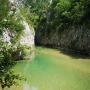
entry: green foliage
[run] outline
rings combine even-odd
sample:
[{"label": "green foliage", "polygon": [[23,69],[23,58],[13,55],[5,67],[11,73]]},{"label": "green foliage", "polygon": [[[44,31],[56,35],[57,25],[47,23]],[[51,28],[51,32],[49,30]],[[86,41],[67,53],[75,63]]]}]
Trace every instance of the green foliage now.
[{"label": "green foliage", "polygon": [[0,30],[1,34],[0,32],[1,36],[3,32],[6,32],[4,31],[8,29],[10,33],[14,34],[15,35],[11,35],[11,43],[16,43],[16,42],[19,38],[22,33],[22,31],[24,28],[20,21],[18,19],[14,19],[16,18],[14,15],[13,17],[9,17],[4,20],[1,22],[0,23]]},{"label": "green foliage", "polygon": [[[22,78],[18,76],[20,75],[15,75],[11,69],[12,69],[12,68],[15,64],[15,62],[16,58],[13,58],[13,54],[18,51],[15,45],[15,44],[18,40],[22,32],[23,28],[23,27],[19,19],[20,18],[16,16],[15,11],[11,11],[14,13],[10,14],[10,8],[9,1],[7,0],[0,0],[0,84],[2,88],[9,87],[15,84],[17,79],[21,79]],[[10,32],[11,41],[11,45],[10,45],[7,43],[3,42],[2,38],[1,40],[2,34],[4,32],[6,31],[4,30],[8,30],[9,34]]]},{"label": "green foliage", "polygon": [[7,18],[7,16],[9,9],[9,4],[8,0],[0,0],[0,21],[3,20],[6,16]]},{"label": "green foliage", "polygon": [[[49,6],[48,9],[44,9],[46,13],[41,12],[43,13],[40,18],[38,22],[39,22],[37,29],[38,30],[42,29],[43,30],[48,31],[46,32],[50,32],[50,30],[54,31],[63,30],[68,27],[74,25],[81,25],[85,24],[89,26],[89,22],[90,20],[89,16],[90,10],[90,1],[86,0],[52,0],[52,2]],[[64,27],[65,26],[67,27]]]},{"label": "green foliage", "polygon": [[85,53],[89,53],[90,49],[89,47],[90,45],[89,39],[90,33],[90,1],[88,0],[52,0],[52,3],[48,5],[50,6],[46,8],[48,9],[43,9],[45,10],[45,14],[42,10],[43,15],[42,13],[40,17],[41,18],[39,18],[37,27],[36,28],[36,44],[43,45],[49,45],[53,47],[57,47],[57,46],[67,49],[72,49],[77,52],[78,51]]},{"label": "green foliage", "polygon": [[[15,11],[9,11],[10,7],[9,8],[10,5],[6,3],[2,3],[6,5],[1,6],[3,5],[0,6],[1,7],[1,11],[0,13],[2,13],[2,15],[0,16],[2,20],[0,22],[0,35],[2,35],[2,33],[5,32],[3,31],[7,29],[12,33],[16,35],[10,37],[12,37],[11,43],[12,42],[17,43],[14,41],[18,40],[18,39],[20,36],[22,32],[22,31],[24,28],[20,21],[20,17],[16,17],[18,16],[15,14]],[[3,9],[7,8],[8,6],[8,12],[7,10],[3,10],[2,8],[5,8]],[[11,14],[8,13],[13,12],[14,12],[14,15],[13,13]],[[4,1],[7,2],[8,2],[8,0]],[[1,4],[2,0],[0,2]],[[7,7],[5,7],[3,6],[7,6]],[[4,15],[5,12],[5,17]],[[3,14],[3,12],[4,12],[4,13]],[[6,13],[7,13],[7,14],[6,15]],[[3,16],[3,17],[2,18],[2,16]]]},{"label": "green foliage", "polygon": [[[29,13],[28,17],[30,21],[31,21],[34,28],[36,29],[39,23],[39,20],[43,17],[41,16],[45,16],[45,14],[49,6],[49,1],[47,0],[22,0],[22,1],[25,6],[24,8],[28,8],[26,11],[28,10],[29,12],[27,13]],[[25,12],[25,10],[22,11]],[[25,13],[24,12],[24,14],[25,14]]]},{"label": "green foliage", "polygon": [[16,80],[18,79],[22,79],[21,78],[19,75],[15,75],[11,69],[12,69],[12,68],[15,64],[16,63],[14,57],[13,59],[12,53],[16,51],[16,47],[15,49],[13,46],[6,44],[8,43],[3,43],[0,39],[1,44],[0,42],[0,83],[2,88],[9,87],[16,84]]},{"label": "green foliage", "polygon": [[25,6],[29,8],[28,12],[29,11],[30,12],[29,15],[30,13],[29,17],[31,18],[29,18],[32,22],[35,28],[36,29],[37,29],[39,24],[42,26],[45,21],[45,24],[47,24],[48,21],[50,23],[48,23],[49,25],[45,25],[46,27],[51,26],[52,29],[53,25],[55,26],[55,29],[58,25],[59,27],[63,24],[82,24],[88,21],[90,10],[89,11],[90,7],[90,1],[88,0],[52,0],[52,3],[49,2],[51,1],[46,0],[42,0],[38,1],[36,0],[32,1],[30,0],[26,0],[22,2],[26,5]]}]

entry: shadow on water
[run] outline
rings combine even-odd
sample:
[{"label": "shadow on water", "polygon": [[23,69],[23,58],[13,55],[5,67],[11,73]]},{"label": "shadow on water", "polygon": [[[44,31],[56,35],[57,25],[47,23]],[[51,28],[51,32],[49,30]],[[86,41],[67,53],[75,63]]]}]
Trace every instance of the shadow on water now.
[{"label": "shadow on water", "polygon": [[56,49],[60,51],[60,53],[62,53],[71,57],[71,58],[78,59],[90,59],[90,52],[87,52],[83,50],[84,51],[77,51],[68,49],[64,48],[66,49],[62,48],[58,47],[59,46],[47,45],[35,45],[38,46],[45,48],[51,48]]},{"label": "shadow on water", "polygon": [[71,58],[78,59],[90,59],[90,53],[89,52],[81,51],[68,50],[68,49],[59,48],[60,52],[65,54],[66,55],[70,56]]}]

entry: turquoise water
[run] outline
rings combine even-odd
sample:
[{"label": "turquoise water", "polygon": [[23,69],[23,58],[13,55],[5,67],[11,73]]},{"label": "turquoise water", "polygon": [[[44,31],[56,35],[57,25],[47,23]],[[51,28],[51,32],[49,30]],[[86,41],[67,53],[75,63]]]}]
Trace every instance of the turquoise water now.
[{"label": "turquoise water", "polygon": [[36,49],[35,57],[31,60],[22,61],[18,62],[14,69],[15,73],[18,73],[22,75],[26,78],[26,82],[25,80],[22,85],[17,87],[13,87],[10,89],[8,90],[90,90],[90,60],[88,59],[80,59],[73,58],[69,56],[63,54],[56,50],[44,48],[40,48],[40,47]]}]

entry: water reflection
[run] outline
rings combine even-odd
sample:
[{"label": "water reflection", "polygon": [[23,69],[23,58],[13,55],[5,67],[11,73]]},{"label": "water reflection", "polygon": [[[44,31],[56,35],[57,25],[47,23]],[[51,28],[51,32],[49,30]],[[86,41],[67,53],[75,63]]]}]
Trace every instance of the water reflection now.
[{"label": "water reflection", "polygon": [[30,86],[27,82],[23,84],[23,90],[39,90],[34,86]]}]

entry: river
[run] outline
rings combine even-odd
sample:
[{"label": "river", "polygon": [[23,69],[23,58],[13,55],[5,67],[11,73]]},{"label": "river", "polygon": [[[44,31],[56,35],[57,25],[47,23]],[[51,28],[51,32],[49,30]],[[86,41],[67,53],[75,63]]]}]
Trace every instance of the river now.
[{"label": "river", "polygon": [[35,58],[34,56],[32,60],[26,60],[17,62],[16,66],[14,68],[14,72],[20,74],[26,78],[26,81],[23,81],[21,85],[19,86],[14,86],[8,89],[4,89],[7,90],[90,90],[90,59],[85,59],[72,57],[64,54],[57,50],[53,49],[38,47],[35,51]]}]

